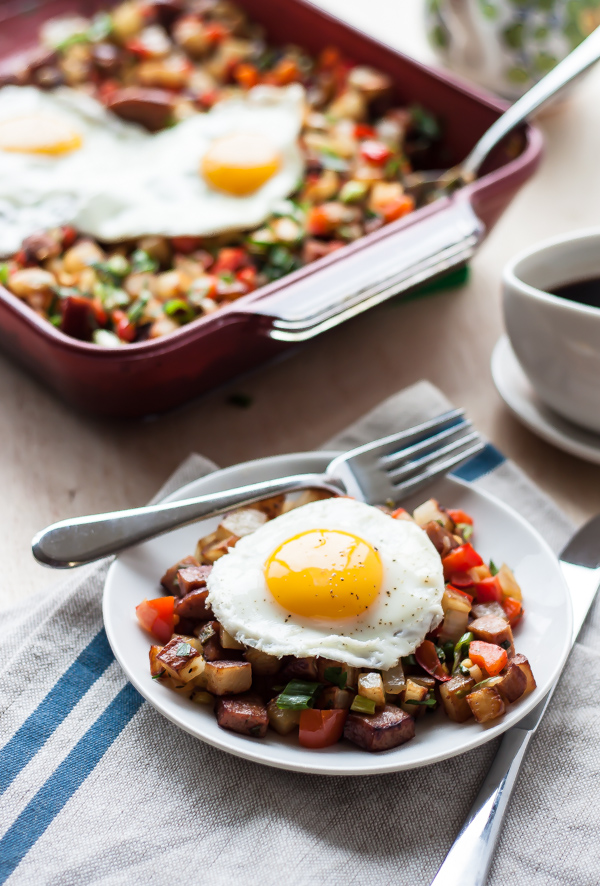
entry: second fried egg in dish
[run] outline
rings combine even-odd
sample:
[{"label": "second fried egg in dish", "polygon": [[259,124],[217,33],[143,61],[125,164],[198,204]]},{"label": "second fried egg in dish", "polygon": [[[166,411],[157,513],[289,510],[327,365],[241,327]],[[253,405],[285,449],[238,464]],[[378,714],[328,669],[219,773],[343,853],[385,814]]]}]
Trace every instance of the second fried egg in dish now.
[{"label": "second fried egg in dish", "polygon": [[400,658],[413,652],[428,632],[439,624],[443,616],[441,602],[445,587],[440,557],[428,537],[414,522],[394,519],[377,508],[346,498],[336,498],[310,503],[276,518],[242,539],[227,554],[216,561],[208,580],[209,602],[221,625],[240,642],[275,656],[293,655],[297,657],[321,656],[353,666],[387,669],[395,666]]},{"label": "second fried egg in dish", "polygon": [[0,92],[0,257],[17,251],[23,239],[41,229],[66,224],[108,243],[146,235],[201,236],[250,229],[264,222],[279,202],[295,189],[304,169],[298,141],[304,108],[304,90],[298,83],[284,88],[260,85],[241,97],[221,101],[206,113],[198,113],[158,134],[151,134],[134,125],[117,119],[98,102],[80,92],[64,88],[48,94],[33,87],[6,86]]}]

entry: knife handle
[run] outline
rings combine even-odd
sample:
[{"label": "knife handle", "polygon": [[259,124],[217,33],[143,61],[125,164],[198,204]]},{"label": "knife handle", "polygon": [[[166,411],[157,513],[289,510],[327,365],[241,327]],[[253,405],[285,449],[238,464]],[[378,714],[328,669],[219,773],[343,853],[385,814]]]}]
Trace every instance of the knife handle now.
[{"label": "knife handle", "polygon": [[498,751],[461,830],[433,881],[431,886],[484,886],[504,819],[505,813],[533,732],[516,726],[506,732],[501,741]]}]

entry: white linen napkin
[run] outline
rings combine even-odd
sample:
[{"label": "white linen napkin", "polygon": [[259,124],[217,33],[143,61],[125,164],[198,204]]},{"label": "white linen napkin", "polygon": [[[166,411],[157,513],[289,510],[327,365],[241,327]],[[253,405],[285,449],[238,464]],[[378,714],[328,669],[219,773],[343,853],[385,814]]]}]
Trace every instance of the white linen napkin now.
[{"label": "white linen napkin", "polygon": [[[107,562],[80,570],[50,590],[2,615],[0,702],[0,883],[112,886],[116,884],[207,884],[225,886],[240,880],[246,886],[355,886],[416,886],[430,883],[460,827],[497,747],[497,742],[435,765],[407,772],[373,777],[322,778],[266,768],[219,751],[182,732],[153,709],[126,680],[110,650],[102,627],[101,597]],[[490,877],[489,884],[566,884],[596,886],[600,867],[600,806],[596,800],[600,753],[600,651],[600,608],[594,607],[523,767]],[[532,522],[558,551],[574,528],[539,490],[491,446],[461,469],[460,475],[503,499]],[[428,383],[422,382],[394,396],[326,445],[344,448],[405,428],[448,407],[448,401]],[[208,460],[193,454],[172,476],[158,497],[214,469]]]}]

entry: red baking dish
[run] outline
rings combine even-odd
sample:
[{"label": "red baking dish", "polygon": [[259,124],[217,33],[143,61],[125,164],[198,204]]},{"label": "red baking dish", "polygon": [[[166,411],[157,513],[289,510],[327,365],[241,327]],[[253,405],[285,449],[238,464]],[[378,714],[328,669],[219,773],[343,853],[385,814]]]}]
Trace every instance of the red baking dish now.
[{"label": "red baking dish", "polygon": [[[0,346],[71,405],[102,416],[137,417],[167,410],[267,360],[390,297],[465,263],[537,164],[541,153],[541,135],[533,127],[523,127],[516,157],[514,137],[494,153],[478,181],[451,196],[418,211],[290,275],[240,299],[216,313],[198,319],[167,336],[117,349],[106,349],[68,337],[37,316],[17,298],[0,286]],[[313,53],[334,44],[355,61],[374,66],[392,75],[399,104],[419,102],[440,117],[445,126],[444,165],[460,161],[503,110],[503,105],[475,88],[460,83],[449,74],[436,72],[383,45],[303,0],[237,0],[251,16],[265,26],[272,42],[302,44]],[[0,3],[0,59],[34,46],[41,21],[74,10],[73,0],[51,0],[33,13],[24,14],[25,4]],[[89,14],[97,4],[79,1],[75,10]]]}]

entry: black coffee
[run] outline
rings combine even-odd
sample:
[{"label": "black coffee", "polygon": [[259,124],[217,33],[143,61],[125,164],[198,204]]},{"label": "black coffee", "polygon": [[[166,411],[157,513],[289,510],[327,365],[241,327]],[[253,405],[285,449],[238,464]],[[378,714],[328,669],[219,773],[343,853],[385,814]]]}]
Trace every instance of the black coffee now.
[{"label": "black coffee", "polygon": [[600,278],[594,278],[565,284],[550,290],[551,294],[585,305],[600,308]]}]

